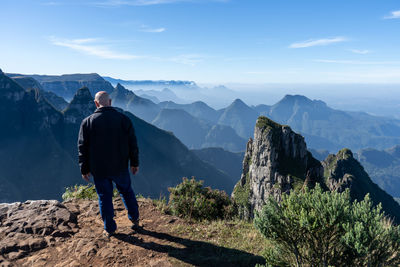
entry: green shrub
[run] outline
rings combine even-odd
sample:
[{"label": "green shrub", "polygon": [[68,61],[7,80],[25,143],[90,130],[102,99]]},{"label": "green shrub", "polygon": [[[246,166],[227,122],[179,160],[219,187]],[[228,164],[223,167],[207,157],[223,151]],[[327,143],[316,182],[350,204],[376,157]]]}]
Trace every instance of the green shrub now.
[{"label": "green shrub", "polygon": [[[63,201],[75,199],[80,199],[97,200],[98,198],[95,187],[92,183],[87,185],[75,185],[71,187],[67,187],[63,195],[62,196]],[[119,194],[118,192],[115,188],[113,191],[113,198],[117,197]]]},{"label": "green shrub", "polygon": [[175,187],[169,188],[170,196],[169,203],[169,207],[172,214],[186,218],[197,220],[212,220],[224,218],[229,218],[233,217],[235,213],[235,209],[229,197],[224,191],[214,190],[208,187],[203,187],[203,181],[196,181],[193,176],[192,179],[183,178],[183,182]]},{"label": "green shrub", "polygon": [[261,233],[276,244],[275,250],[269,252],[266,258],[267,262],[272,265],[319,266],[398,266],[400,262],[400,226],[395,226],[385,218],[380,206],[374,208],[368,194],[362,202],[351,202],[349,190],[342,193],[332,192],[324,192],[319,185],[313,190],[306,189],[299,192],[292,191],[289,195],[284,194],[280,203],[271,198],[263,208],[261,212],[256,212],[254,223]]},{"label": "green shrub", "polygon": [[159,199],[153,199],[152,201],[153,203],[157,208],[159,210],[163,213],[165,214],[169,214],[170,212],[169,206],[168,206],[166,197],[160,195]]}]

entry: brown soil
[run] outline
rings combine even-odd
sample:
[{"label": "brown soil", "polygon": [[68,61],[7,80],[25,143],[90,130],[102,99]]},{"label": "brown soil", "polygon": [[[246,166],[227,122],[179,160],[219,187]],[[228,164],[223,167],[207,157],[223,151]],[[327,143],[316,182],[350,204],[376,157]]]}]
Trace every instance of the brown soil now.
[{"label": "brown soil", "polygon": [[57,239],[46,248],[30,253],[22,258],[11,261],[0,261],[0,266],[49,266],[53,267],[76,266],[163,266],[254,266],[255,262],[260,262],[260,257],[246,252],[215,245],[206,241],[191,240],[183,234],[179,235],[172,233],[173,226],[189,223],[177,217],[162,214],[149,199],[139,199],[142,229],[136,232],[131,229],[131,223],[128,219],[124,206],[120,200],[115,201],[116,219],[118,227],[115,235],[110,238],[103,237],[103,223],[99,215],[97,202],[85,200],[75,200],[63,203],[68,209],[78,215],[78,230],[73,236]]}]

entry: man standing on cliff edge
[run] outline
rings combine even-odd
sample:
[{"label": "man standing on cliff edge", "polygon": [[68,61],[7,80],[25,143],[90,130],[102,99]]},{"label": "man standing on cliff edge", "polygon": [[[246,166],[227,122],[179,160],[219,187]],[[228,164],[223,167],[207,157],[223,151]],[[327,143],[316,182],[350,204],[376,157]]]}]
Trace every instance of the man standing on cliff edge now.
[{"label": "man standing on cliff edge", "polygon": [[139,171],[138,147],[134,129],[131,121],[128,117],[111,107],[111,100],[107,92],[101,91],[95,95],[95,104],[97,108],[94,113],[83,120],[80,127],[78,141],[79,163],[83,180],[88,182],[91,174],[93,177],[95,186],[99,201],[100,213],[104,223],[105,236],[110,237],[115,233],[117,226],[114,220],[114,210],[112,201],[113,189],[113,181],[121,195],[124,204],[128,212],[128,217],[133,223],[132,229],[138,228],[139,216],[138,204],[133,190],[131,186],[131,181],[128,168],[128,162],[133,176]]}]

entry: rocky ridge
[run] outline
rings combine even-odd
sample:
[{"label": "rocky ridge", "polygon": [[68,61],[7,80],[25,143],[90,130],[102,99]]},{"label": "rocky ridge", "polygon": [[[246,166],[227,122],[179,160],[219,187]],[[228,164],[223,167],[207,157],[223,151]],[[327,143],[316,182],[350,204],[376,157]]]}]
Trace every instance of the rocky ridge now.
[{"label": "rocky ridge", "polygon": [[347,149],[340,150],[337,155],[329,155],[325,161],[321,162],[315,159],[308,150],[303,137],[292,131],[290,127],[276,123],[266,117],[262,116],[257,119],[254,134],[254,139],[250,138],[248,142],[243,162],[243,169],[241,178],[235,187],[232,195],[238,204],[241,216],[245,218],[252,218],[255,211],[260,210],[268,198],[272,197],[279,201],[283,193],[288,193],[292,190],[298,190],[305,186],[312,187],[318,182],[326,190],[342,192],[349,187],[352,199],[362,200],[368,192],[374,204],[382,203],[383,209],[386,213],[396,220],[400,219],[400,207],[391,196],[377,186],[369,177],[361,165],[353,156],[352,152]]},{"label": "rocky ridge", "polygon": [[10,204],[0,204],[0,252],[3,257],[0,257],[0,264],[5,261],[4,257],[11,261],[23,258],[31,252],[37,251],[61,241],[75,234],[78,230],[76,213],[71,212],[66,206],[55,200],[39,200],[37,201],[27,201],[23,203],[18,202]]}]

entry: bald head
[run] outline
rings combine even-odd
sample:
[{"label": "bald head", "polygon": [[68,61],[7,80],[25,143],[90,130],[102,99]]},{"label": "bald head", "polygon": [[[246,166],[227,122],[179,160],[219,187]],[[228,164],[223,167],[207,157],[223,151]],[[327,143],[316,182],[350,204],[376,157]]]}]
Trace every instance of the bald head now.
[{"label": "bald head", "polygon": [[111,105],[111,100],[108,93],[104,91],[98,91],[95,96],[95,101],[94,99],[97,108],[104,107],[112,106]]}]

